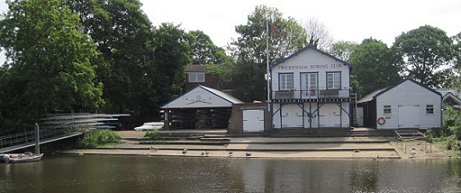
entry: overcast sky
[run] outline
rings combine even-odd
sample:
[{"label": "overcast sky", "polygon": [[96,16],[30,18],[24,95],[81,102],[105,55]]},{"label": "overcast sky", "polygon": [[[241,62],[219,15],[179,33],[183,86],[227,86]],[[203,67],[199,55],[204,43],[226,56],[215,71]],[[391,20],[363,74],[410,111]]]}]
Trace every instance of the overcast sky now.
[{"label": "overcast sky", "polygon": [[[426,24],[440,28],[445,31],[450,37],[461,32],[461,0],[382,0],[378,1],[366,0],[252,0],[147,0],[140,0],[143,4],[142,8],[152,22],[156,26],[164,22],[179,24],[186,30],[201,30],[208,34],[217,46],[225,46],[238,36],[235,32],[235,25],[246,24],[248,15],[252,12],[257,5],[266,5],[277,8],[286,17],[291,16],[301,22],[306,22],[311,18],[315,18],[326,25],[334,41],[345,40],[354,41],[359,43],[365,38],[372,37],[382,40],[390,46],[396,37],[402,33]],[[0,12],[4,12],[6,8],[5,2],[0,0]]]},{"label": "overcast sky", "polygon": [[256,5],[266,5],[277,8],[286,17],[290,16],[302,22],[306,22],[311,18],[315,18],[325,24],[334,40],[348,40],[360,43],[365,38],[372,37],[382,40],[390,46],[394,41],[395,37],[402,33],[426,24],[438,27],[447,32],[450,37],[461,32],[461,0],[382,0],[378,1],[366,0],[252,0],[196,0],[192,1],[170,0],[140,0],[143,4],[142,8],[155,26],[163,22],[169,22],[180,24],[185,30],[202,30],[212,38],[216,45],[223,46],[230,42],[238,36],[235,32],[235,25],[246,24],[248,14],[253,11]]}]

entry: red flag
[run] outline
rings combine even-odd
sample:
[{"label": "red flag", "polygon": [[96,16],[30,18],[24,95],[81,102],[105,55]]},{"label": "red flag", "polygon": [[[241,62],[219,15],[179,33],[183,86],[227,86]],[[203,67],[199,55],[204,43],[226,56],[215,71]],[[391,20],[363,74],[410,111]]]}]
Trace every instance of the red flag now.
[{"label": "red flag", "polygon": [[269,31],[268,29],[270,35],[278,35],[280,33],[280,29],[275,25],[274,24],[270,24],[268,25],[269,29]]}]

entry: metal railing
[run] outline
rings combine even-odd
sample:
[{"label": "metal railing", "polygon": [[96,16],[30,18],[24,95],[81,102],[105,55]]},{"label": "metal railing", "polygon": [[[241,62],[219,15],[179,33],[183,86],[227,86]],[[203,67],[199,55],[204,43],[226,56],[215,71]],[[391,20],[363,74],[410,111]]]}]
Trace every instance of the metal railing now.
[{"label": "metal railing", "polygon": [[[10,147],[13,146],[23,144],[30,143],[35,141],[35,135],[34,131],[29,131],[25,132],[19,133],[3,136],[0,137],[0,148]],[[40,130],[40,139],[43,140],[62,135],[67,133],[71,133],[71,131],[67,129],[49,129],[47,130]]]},{"label": "metal railing", "polygon": [[274,91],[273,94],[273,99],[315,99],[334,98],[349,98],[350,96],[350,90],[348,89],[332,89],[324,90],[316,89],[313,89],[309,90],[294,90]]}]

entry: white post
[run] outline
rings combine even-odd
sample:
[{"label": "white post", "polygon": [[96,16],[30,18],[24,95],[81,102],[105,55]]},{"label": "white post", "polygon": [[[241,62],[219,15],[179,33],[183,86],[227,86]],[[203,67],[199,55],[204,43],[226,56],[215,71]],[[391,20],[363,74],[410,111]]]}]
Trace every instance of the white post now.
[{"label": "white post", "polygon": [[266,63],[266,67],[267,95],[267,111],[269,114],[269,123],[270,121],[269,128],[270,132],[272,133],[273,120],[272,119],[272,112],[271,93],[271,84],[270,63],[269,58],[270,60],[269,51],[269,32],[270,34],[269,24],[267,20],[266,22]]},{"label": "white post", "polygon": [[40,154],[40,136],[39,127],[38,123],[35,123],[35,152],[36,154]]},{"label": "white post", "polygon": [[[270,72],[269,67],[270,69],[269,54],[269,34],[270,30],[269,27],[269,23],[270,22],[266,21],[266,55],[266,72],[267,90],[267,97],[268,105],[270,102],[270,81],[271,75],[270,77]],[[269,109],[269,106],[268,107]]]}]

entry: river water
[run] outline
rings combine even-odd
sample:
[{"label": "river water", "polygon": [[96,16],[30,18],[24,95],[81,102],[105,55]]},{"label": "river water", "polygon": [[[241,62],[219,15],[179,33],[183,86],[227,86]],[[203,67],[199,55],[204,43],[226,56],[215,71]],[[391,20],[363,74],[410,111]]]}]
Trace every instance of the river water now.
[{"label": "river water", "polygon": [[457,160],[295,160],[273,159],[242,159],[208,158],[163,157],[121,156],[48,156],[39,162],[18,164],[0,164],[0,193],[143,193],[196,192],[200,193],[215,192],[311,192],[315,193],[328,192],[353,192],[357,193],[374,192],[413,192],[417,193],[430,192],[457,193],[461,192],[461,161]]}]

